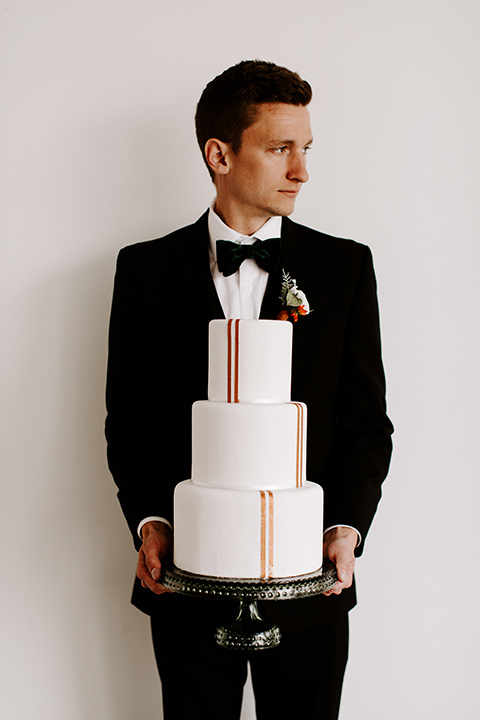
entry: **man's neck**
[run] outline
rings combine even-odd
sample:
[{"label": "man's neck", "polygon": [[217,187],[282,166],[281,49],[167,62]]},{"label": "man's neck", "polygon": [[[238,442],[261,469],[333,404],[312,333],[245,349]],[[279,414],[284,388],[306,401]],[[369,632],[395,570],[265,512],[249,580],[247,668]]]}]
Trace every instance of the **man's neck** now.
[{"label": "man's neck", "polygon": [[253,235],[270,219],[269,216],[247,217],[237,208],[224,202],[220,202],[218,197],[213,208],[216,213],[226,225],[242,235],[249,236]]}]

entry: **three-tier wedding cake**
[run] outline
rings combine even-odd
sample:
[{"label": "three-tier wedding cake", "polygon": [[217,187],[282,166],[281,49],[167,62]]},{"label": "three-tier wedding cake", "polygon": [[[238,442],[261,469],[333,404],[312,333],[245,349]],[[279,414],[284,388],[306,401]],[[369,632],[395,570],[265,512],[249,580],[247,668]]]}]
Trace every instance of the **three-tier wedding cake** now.
[{"label": "three-tier wedding cake", "polygon": [[316,571],[322,567],[323,493],[321,486],[306,480],[306,405],[290,401],[292,345],[292,324],[282,320],[213,320],[209,327],[209,359],[208,400],[194,403],[192,411],[192,478],[176,486],[174,508],[174,563],[181,570],[205,576],[232,578],[278,578],[302,575]]}]

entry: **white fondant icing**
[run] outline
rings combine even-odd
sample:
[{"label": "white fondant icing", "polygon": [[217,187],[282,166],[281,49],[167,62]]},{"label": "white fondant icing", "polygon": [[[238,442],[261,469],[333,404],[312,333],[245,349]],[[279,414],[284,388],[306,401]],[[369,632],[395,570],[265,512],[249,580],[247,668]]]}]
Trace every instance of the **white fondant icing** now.
[{"label": "white fondant icing", "polygon": [[243,403],[220,403],[200,400],[193,405],[192,434],[192,480],[195,484],[231,488],[266,488],[297,487],[305,483],[306,431],[306,405],[299,403],[263,404],[259,405]]},{"label": "white fondant icing", "polygon": [[225,320],[210,322],[209,400],[195,403],[192,412],[192,479],[179,484],[175,491],[174,514],[174,561],[178,568],[200,575],[235,578],[289,577],[314,572],[322,566],[323,544],[323,489],[318,485],[305,480],[306,446],[306,405],[290,401],[292,328],[290,322],[274,321]]},{"label": "white fondant icing", "polygon": [[271,490],[273,513],[270,518],[268,496],[266,500],[265,527],[262,531],[262,511],[261,492],[257,490],[230,490],[214,488],[198,487],[190,481],[184,481],[177,486],[175,493],[175,513],[177,519],[174,528],[174,561],[176,566],[193,573],[210,576],[235,578],[288,577],[314,572],[322,566],[323,544],[322,522],[323,514],[323,492],[320,486],[308,482],[300,489]]},{"label": "white fondant icing", "polygon": [[238,402],[254,403],[285,402],[290,401],[292,337],[292,326],[290,322],[271,320],[215,320],[210,323],[209,334],[209,365],[208,396],[209,400],[221,402],[234,402],[235,387],[238,387]]}]

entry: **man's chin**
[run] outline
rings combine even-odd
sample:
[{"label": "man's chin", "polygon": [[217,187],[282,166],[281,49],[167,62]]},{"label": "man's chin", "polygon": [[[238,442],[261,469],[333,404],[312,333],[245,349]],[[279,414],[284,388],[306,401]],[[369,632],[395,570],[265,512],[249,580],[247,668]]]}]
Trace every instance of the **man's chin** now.
[{"label": "man's chin", "polygon": [[284,217],[288,216],[292,214],[295,208],[295,199],[288,202],[280,204],[276,204],[276,206],[271,208],[270,213],[272,215]]}]

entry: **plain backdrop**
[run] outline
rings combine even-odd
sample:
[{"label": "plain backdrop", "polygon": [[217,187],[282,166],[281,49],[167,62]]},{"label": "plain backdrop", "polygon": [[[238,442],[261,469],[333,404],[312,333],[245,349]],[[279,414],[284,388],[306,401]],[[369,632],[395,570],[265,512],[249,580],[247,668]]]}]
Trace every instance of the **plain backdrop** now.
[{"label": "plain backdrop", "polygon": [[[293,219],[336,235],[353,238],[372,247],[378,279],[389,412],[396,427],[393,462],[380,507],[357,570],[359,605],[351,614],[351,649],[341,713],[342,720],[441,720],[475,716],[478,677],[479,350],[480,42],[480,4],[474,0],[401,0],[195,1],[4,0],[0,5],[1,338],[1,622],[0,715],[7,720],[151,720],[161,717],[160,689],[149,639],[148,619],[128,605],[136,558],[106,465],[103,431],[107,331],[116,253],[122,246],[162,235],[199,217],[214,194],[195,142],[193,120],[195,105],[205,84],[231,64],[249,58],[268,59],[298,71],[315,88],[311,111],[315,143],[309,159],[310,181],[302,190]],[[175,277],[165,277],[165,307],[157,332],[177,322]],[[247,688],[242,720],[254,718],[251,690]]]}]

